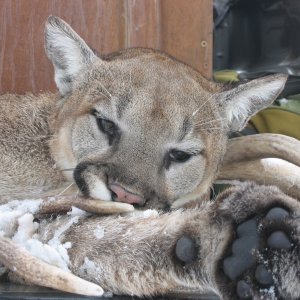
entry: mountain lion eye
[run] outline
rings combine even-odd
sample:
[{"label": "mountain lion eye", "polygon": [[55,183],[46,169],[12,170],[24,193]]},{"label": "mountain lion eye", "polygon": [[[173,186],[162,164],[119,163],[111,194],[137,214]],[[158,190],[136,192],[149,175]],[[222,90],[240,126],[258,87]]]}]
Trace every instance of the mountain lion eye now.
[{"label": "mountain lion eye", "polygon": [[115,124],[114,122],[101,118],[97,118],[97,123],[100,130],[107,135],[109,140],[109,144],[111,145],[114,138],[117,136],[118,132],[118,128]]},{"label": "mountain lion eye", "polygon": [[183,151],[175,150],[171,150],[169,154],[169,156],[170,160],[176,162],[181,162],[179,163],[185,162],[190,159],[191,155],[192,154],[189,154]]},{"label": "mountain lion eye", "polygon": [[111,121],[105,119],[99,118],[97,119],[100,130],[107,134],[112,135],[115,133],[116,129],[116,128],[115,124]]}]

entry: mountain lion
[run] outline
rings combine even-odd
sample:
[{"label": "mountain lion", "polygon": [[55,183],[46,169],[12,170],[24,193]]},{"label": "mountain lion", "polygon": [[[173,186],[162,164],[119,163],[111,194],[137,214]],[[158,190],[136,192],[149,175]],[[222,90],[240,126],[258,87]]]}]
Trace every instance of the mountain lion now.
[{"label": "mountain lion", "polygon": [[[148,49],[127,49],[100,59],[68,25],[58,17],[49,17],[45,31],[45,50],[54,67],[58,94],[22,95],[7,94],[1,96],[0,141],[0,209],[12,200],[38,198],[54,190],[62,192],[72,185],[86,198],[127,203],[140,208],[150,208],[165,211],[202,197],[207,194],[220,169],[225,153],[229,133],[243,129],[250,117],[273,102],[282,90],[287,79],[286,75],[272,75],[232,87],[209,82],[194,69],[161,52]],[[136,295],[152,295],[165,293],[179,286],[215,291],[224,299],[275,299],[299,299],[300,293],[300,204],[274,187],[245,184],[225,191],[214,203],[205,202],[196,209],[177,210],[158,215],[113,217],[81,216],[77,222],[69,224],[70,216],[66,215],[55,219],[41,216],[37,238],[43,244],[54,238],[56,228],[68,226],[58,239],[62,244],[71,243],[67,251],[69,259],[68,268],[73,273],[116,293]],[[9,239],[15,235],[4,231],[0,244],[0,261],[14,273],[41,285],[30,272],[39,264],[32,264],[23,273],[13,260],[18,256],[12,251],[14,247]],[[104,233],[99,239],[95,234],[96,228],[102,228]],[[21,225],[17,222],[14,230]]]}]

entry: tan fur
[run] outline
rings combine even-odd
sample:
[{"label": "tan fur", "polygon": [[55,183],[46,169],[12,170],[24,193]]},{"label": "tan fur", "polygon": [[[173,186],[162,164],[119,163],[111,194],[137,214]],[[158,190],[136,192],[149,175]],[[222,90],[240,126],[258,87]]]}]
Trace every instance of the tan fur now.
[{"label": "tan fur", "polygon": [[1,133],[1,142],[0,153],[1,157],[0,198],[2,202],[6,199],[17,198],[23,198],[30,195],[39,196],[45,189],[52,189],[62,185],[64,180],[59,169],[50,154],[48,142],[52,137],[49,127],[47,116],[52,113],[55,103],[55,96],[50,94],[45,94],[37,96],[30,94],[24,96],[10,95],[7,94],[0,97],[1,113],[0,123]]}]

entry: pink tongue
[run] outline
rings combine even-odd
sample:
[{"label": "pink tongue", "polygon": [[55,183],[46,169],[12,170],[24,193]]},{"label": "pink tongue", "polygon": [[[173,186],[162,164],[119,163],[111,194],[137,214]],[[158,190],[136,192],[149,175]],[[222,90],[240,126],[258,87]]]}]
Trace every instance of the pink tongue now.
[{"label": "pink tongue", "polygon": [[116,200],[119,202],[122,202],[132,204],[143,204],[144,201],[142,197],[140,196],[129,192],[120,186],[116,184],[111,184],[109,188],[110,188],[110,190],[114,192],[117,196]]}]

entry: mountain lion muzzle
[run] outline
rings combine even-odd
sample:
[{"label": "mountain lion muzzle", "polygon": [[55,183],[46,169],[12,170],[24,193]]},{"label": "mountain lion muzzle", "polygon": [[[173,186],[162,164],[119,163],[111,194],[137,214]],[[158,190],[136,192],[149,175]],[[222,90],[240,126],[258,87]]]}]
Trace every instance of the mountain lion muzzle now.
[{"label": "mountain lion muzzle", "polygon": [[105,182],[111,192],[112,200],[133,204],[141,206],[145,204],[145,199],[140,195],[131,192],[116,183],[116,178],[120,178],[122,176],[116,176],[116,170],[120,169],[113,164],[89,163],[83,162],[78,164],[74,171],[74,179],[81,192],[86,196],[94,196],[96,199],[98,194],[94,194],[101,185],[99,182],[100,177],[104,183]]}]

